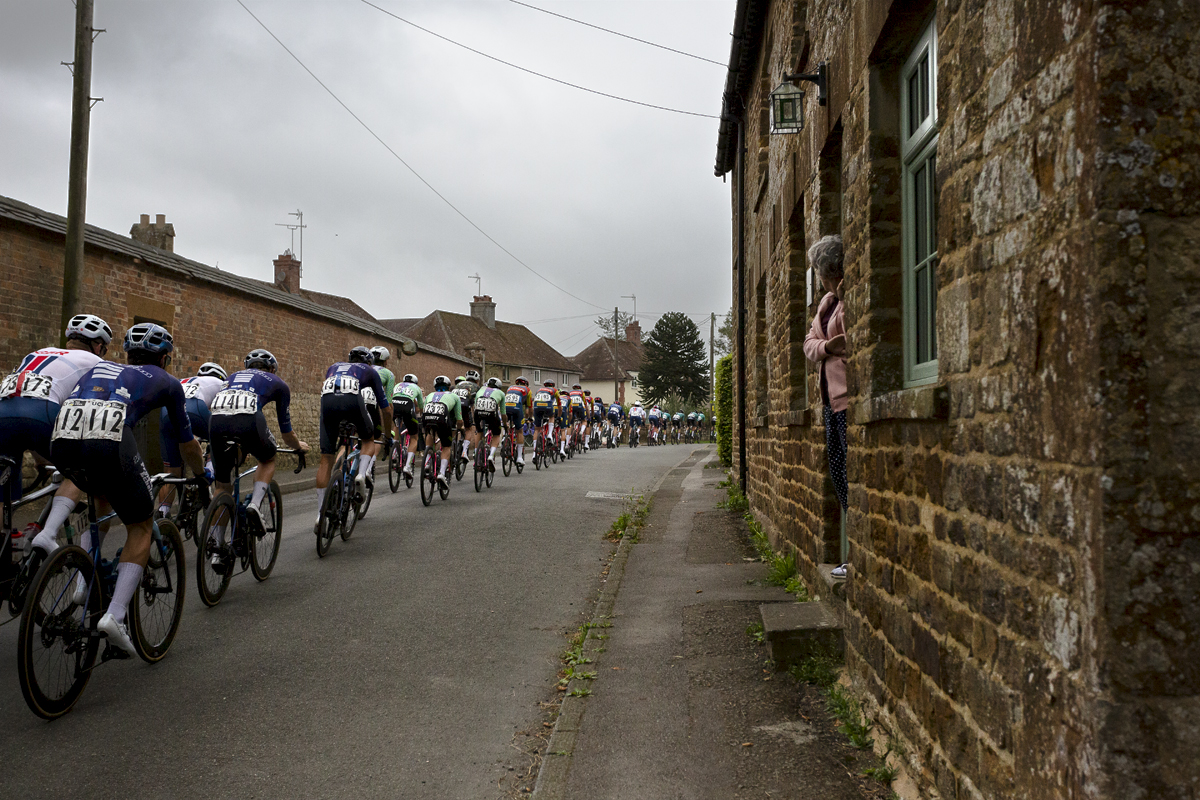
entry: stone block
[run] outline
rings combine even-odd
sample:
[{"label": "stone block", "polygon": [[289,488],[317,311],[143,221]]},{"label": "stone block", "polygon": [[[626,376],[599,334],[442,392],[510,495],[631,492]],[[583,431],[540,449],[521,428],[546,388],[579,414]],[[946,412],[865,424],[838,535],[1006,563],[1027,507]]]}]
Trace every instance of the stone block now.
[{"label": "stone block", "polygon": [[844,651],[844,627],[838,615],[829,604],[820,601],[804,603],[774,603],[759,605],[769,652],[777,670],[783,670],[811,656],[841,656]]}]

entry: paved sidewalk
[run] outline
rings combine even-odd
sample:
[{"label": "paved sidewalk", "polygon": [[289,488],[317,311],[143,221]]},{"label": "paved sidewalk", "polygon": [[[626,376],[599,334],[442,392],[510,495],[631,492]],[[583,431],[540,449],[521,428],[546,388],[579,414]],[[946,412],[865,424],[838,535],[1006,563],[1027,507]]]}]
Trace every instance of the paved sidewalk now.
[{"label": "paved sidewalk", "polygon": [[789,594],[761,582],[766,566],[745,559],[750,555],[737,515],[715,508],[726,492],[718,486],[724,471],[703,467],[715,458],[715,448],[707,447],[668,474],[655,494],[653,507],[637,544],[623,543],[614,562],[613,577],[624,567],[617,586],[599,600],[600,615],[611,602],[611,627],[602,629],[607,636],[589,669],[598,672],[588,697],[568,697],[550,742],[534,798],[576,800],[646,798],[810,798],[822,800],[860,800],[865,796],[840,760],[835,736],[808,704],[802,712],[800,688],[790,677],[765,670],[766,650],[747,637],[746,626],[760,620],[759,603],[789,601]]}]

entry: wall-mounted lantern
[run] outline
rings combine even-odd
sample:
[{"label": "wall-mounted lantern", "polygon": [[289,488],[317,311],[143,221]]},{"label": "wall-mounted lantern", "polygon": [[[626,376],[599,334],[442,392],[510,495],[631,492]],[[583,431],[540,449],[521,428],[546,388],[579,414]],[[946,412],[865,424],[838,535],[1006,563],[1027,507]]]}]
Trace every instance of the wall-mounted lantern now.
[{"label": "wall-mounted lantern", "polygon": [[827,66],[823,60],[818,66],[817,73],[784,75],[783,81],[770,95],[770,121],[772,134],[781,134],[796,133],[804,129],[804,113],[803,104],[805,92],[796,85],[801,81],[808,81],[816,84],[818,89],[818,103],[822,106],[827,105]]}]

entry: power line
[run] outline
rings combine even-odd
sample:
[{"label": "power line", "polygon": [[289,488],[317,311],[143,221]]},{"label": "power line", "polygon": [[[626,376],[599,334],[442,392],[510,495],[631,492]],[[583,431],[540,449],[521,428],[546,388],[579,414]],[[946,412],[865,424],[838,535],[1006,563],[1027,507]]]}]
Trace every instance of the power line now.
[{"label": "power line", "polygon": [[718,116],[683,110],[639,101],[589,88],[562,80],[504,60],[478,50],[437,33],[399,16],[367,0],[360,0],[365,4],[395,19],[444,41],[488,59],[532,75],[566,86],[597,95],[645,107],[686,115],[718,120]]},{"label": "power line", "polygon": [[452,203],[410,165],[377,134],[277,37],[241,0],[236,0],[242,7],[318,84],[377,141],[432,192],[464,220],[499,249],[519,264],[545,282],[567,295],[585,304],[603,311],[607,310],[570,292],[542,275],[502,245]]},{"label": "power line", "polygon": [[555,348],[569,341],[575,340],[588,333],[595,327],[595,324],[593,323],[577,333],[570,336],[552,345]]},{"label": "power line", "polygon": [[689,53],[629,35],[541,8],[516,0],[510,0],[512,3],[559,18],[637,42],[691,58],[717,65],[724,68],[728,66],[722,62]]},{"label": "power line", "polygon": [[535,324],[551,323],[594,316],[590,312],[589,314],[575,315],[526,321],[522,321],[514,324],[530,325]]}]

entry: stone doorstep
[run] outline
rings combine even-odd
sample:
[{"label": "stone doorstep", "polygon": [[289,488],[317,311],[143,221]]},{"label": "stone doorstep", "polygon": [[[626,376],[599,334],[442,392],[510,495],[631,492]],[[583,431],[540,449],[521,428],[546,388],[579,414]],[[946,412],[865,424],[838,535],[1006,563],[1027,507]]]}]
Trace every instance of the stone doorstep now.
[{"label": "stone doorstep", "polygon": [[776,671],[783,671],[812,655],[841,655],[844,650],[844,635],[843,626],[838,613],[825,602],[815,601],[803,603],[793,602],[761,604],[760,609],[765,636]]}]

